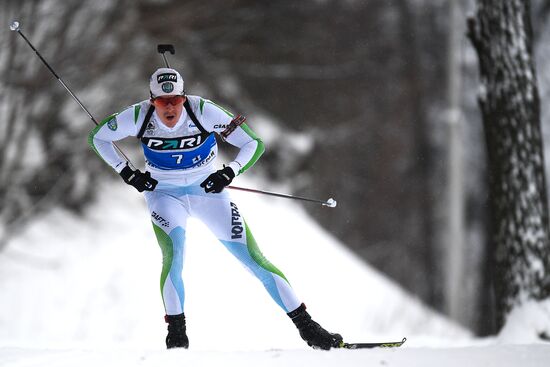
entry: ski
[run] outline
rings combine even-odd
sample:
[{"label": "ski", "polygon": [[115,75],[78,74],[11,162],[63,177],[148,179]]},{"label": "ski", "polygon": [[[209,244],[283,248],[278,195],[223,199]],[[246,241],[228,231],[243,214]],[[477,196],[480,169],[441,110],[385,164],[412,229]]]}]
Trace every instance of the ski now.
[{"label": "ski", "polygon": [[403,337],[402,341],[398,342],[388,342],[366,343],[342,343],[341,348],[351,349],[355,349],[378,348],[393,348],[400,347],[405,343],[407,339]]}]

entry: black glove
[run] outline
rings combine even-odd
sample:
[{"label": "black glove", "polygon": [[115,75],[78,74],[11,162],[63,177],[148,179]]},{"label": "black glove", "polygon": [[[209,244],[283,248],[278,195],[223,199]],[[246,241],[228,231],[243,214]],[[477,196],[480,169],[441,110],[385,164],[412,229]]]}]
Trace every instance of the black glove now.
[{"label": "black glove", "polygon": [[215,193],[220,193],[224,188],[230,184],[235,176],[235,174],[232,169],[228,165],[222,169],[215,172],[208,176],[200,185],[203,189],[204,188],[206,193],[214,192]]},{"label": "black glove", "polygon": [[157,185],[158,181],[151,177],[149,172],[147,171],[143,173],[137,169],[135,171],[131,169],[127,164],[119,174],[127,184],[134,186],[139,192],[148,191],[153,191]]}]

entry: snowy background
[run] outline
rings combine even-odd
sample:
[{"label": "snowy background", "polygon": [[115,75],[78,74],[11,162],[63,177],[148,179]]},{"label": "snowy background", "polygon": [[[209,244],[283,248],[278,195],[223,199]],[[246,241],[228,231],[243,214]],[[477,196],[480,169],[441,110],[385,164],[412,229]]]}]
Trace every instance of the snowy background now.
[{"label": "snowy background", "polygon": [[[486,277],[486,201],[484,144],[476,98],[478,68],[476,56],[464,34],[465,20],[474,0],[460,1],[458,60],[461,83],[462,134],[465,214],[463,279],[449,279],[447,215],[446,176],[448,137],[446,90],[448,3],[425,0],[384,1],[316,1],[262,3],[253,1],[87,0],[1,0],[4,29],[0,34],[0,246],[0,367],[45,366],[156,366],[168,364],[198,366],[334,366],[547,366],[550,362],[550,346],[535,339],[534,332],[550,326],[550,304],[529,304],[515,310],[499,335],[484,339],[474,335],[493,333],[492,310],[484,307],[491,295]],[[123,184],[84,144],[90,121],[19,37],[6,27],[17,17],[27,35],[98,119],[147,96],[143,84],[161,60],[154,50],[156,43],[173,42],[178,52],[170,62],[183,71],[189,90],[247,114],[251,125],[266,142],[267,153],[251,172],[235,181],[237,185],[339,200],[335,209],[238,192],[233,193],[264,254],[283,271],[316,320],[329,330],[341,333],[348,342],[408,340],[400,350],[316,351],[307,348],[292,324],[253,277],[249,275],[199,222],[191,221],[184,274],[190,350],[165,351],[166,328],[159,287],[161,256],[141,195]],[[542,105],[542,124],[547,142],[550,135],[550,86],[548,0],[534,0],[535,49]],[[460,323],[445,315],[449,280],[461,285],[457,305],[464,310]],[[128,145],[122,145],[133,161],[140,164],[139,154]]]},{"label": "snowy background", "polygon": [[[266,257],[283,270],[297,292],[309,306],[310,314],[329,330],[340,332],[347,341],[408,340],[400,350],[348,351],[316,351],[309,349],[299,337],[295,327],[271,300],[259,282],[235,261],[200,222],[190,222],[187,257],[184,269],[190,349],[186,351],[165,351],[165,327],[159,285],[161,255],[152,232],[143,199],[138,194],[121,183],[108,181],[101,185],[102,196],[80,218],[62,210],[56,210],[37,219],[0,254],[0,366],[156,366],[167,363],[209,366],[285,365],[357,366],[372,362],[392,366],[488,366],[545,366],[550,357],[550,346],[540,344],[518,345],[512,336],[489,339],[474,339],[470,333],[424,306],[391,281],[359,260],[349,250],[312,220],[300,206],[288,201],[244,193],[233,193],[250,225]],[[237,179],[242,186],[254,186],[262,183]],[[346,208],[339,206],[331,210],[335,216]],[[286,231],[276,230],[284,224]]]},{"label": "snowy background", "polygon": [[[142,198],[117,181],[102,186],[104,197],[90,208],[82,219],[60,210],[36,221],[2,253],[0,321],[0,340],[33,345],[68,341],[109,345],[113,343],[164,347],[165,326],[159,288],[161,257]],[[466,331],[437,315],[383,276],[365,265],[340,243],[321,228],[297,205],[277,199],[267,199],[254,194],[234,193],[267,259],[281,268],[316,319],[328,329],[342,333],[348,341],[385,339],[397,340],[413,334],[417,336],[416,343],[439,343],[452,340],[461,341],[469,335]],[[272,301],[263,288],[217,241],[199,221],[191,221],[184,275],[186,286],[186,312],[192,349],[261,349],[306,347],[289,319]],[[346,208],[338,208],[332,209],[335,215]],[[284,225],[285,231],[276,229]]]}]

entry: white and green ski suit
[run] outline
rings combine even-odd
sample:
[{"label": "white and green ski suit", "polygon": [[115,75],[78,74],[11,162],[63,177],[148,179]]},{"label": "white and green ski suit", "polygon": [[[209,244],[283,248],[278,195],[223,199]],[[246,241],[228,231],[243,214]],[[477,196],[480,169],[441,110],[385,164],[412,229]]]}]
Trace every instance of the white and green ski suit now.
[{"label": "white and green ski suit", "polygon": [[[197,96],[187,96],[190,107],[202,127],[196,126],[184,108],[179,120],[172,129],[162,123],[155,111],[152,115],[141,138],[147,169],[158,182],[154,191],[145,191],[144,195],[151,215],[154,231],[162,251],[163,263],[160,284],[166,315],[175,315],[184,312],[185,293],[182,272],[185,249],[186,225],[188,217],[196,217],[206,224],[223,245],[247,268],[260,280],[276,303],[286,312],[294,311],[301,303],[283,274],[262,255],[249,228],[227,190],[217,193],[207,193],[199,186],[215,169],[214,164],[217,154],[217,144],[213,133],[221,133],[235,117],[231,113],[210,101]],[[115,150],[112,142],[131,136],[137,137],[151,103],[147,100],[131,106],[119,113],[110,116],[101,122],[89,135],[89,143],[97,154],[119,173],[127,162]],[[238,176],[255,163],[264,151],[263,143],[246,124],[241,124],[225,140],[240,149],[235,159],[228,164]]]}]

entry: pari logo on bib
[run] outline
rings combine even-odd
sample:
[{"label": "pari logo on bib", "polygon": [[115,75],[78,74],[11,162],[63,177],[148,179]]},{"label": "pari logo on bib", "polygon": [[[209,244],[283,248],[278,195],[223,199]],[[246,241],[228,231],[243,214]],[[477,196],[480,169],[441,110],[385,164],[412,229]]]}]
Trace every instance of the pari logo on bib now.
[{"label": "pari logo on bib", "polygon": [[184,95],[184,83],[183,79],[179,73],[175,70],[170,68],[160,68],[154,72],[150,79],[150,92],[152,98],[171,95]]}]

